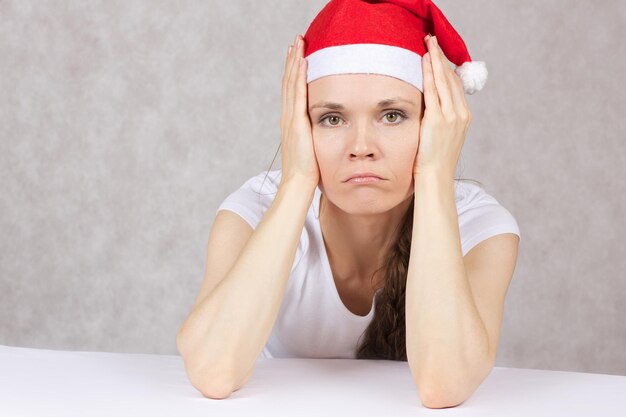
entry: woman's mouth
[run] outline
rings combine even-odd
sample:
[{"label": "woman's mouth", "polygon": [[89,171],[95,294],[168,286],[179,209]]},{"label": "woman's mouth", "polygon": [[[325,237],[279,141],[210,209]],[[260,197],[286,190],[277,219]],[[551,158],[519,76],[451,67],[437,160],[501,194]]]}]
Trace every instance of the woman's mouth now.
[{"label": "woman's mouth", "polygon": [[376,183],[382,181],[380,178],[372,176],[363,176],[361,177],[356,177],[352,178],[347,181],[348,183],[357,184],[369,184]]}]

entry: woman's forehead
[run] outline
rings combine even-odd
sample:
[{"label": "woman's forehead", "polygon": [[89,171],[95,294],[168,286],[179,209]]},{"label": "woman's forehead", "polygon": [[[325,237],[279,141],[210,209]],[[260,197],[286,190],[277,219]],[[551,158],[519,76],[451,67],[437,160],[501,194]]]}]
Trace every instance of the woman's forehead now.
[{"label": "woman's forehead", "polygon": [[335,74],[316,79],[308,84],[308,95],[311,110],[319,101],[324,101],[347,105],[369,103],[377,104],[382,100],[390,100],[395,99],[400,102],[404,100],[410,102],[405,104],[418,105],[421,100],[421,92],[412,85],[404,81],[391,76],[375,74]]}]

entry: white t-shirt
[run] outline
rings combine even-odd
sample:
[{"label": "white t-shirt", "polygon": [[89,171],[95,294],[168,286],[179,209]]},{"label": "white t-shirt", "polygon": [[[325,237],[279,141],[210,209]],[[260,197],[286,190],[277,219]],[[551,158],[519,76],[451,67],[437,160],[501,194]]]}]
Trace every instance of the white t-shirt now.
[{"label": "white t-shirt", "polygon": [[[319,207],[321,192],[318,186],[307,215],[279,312],[270,336],[260,356],[264,358],[355,358],[359,340],[375,314],[375,297],[370,312],[365,316],[354,315],[342,302],[335,285],[322,236],[319,220]],[[510,212],[479,186],[466,181],[455,181],[455,196],[463,255],[480,242],[492,236],[503,233],[514,233],[520,235],[518,224]],[[248,180],[237,190],[227,196],[217,210],[229,210],[239,214],[254,230],[274,199],[280,183],[282,170],[268,171],[264,171]]]}]

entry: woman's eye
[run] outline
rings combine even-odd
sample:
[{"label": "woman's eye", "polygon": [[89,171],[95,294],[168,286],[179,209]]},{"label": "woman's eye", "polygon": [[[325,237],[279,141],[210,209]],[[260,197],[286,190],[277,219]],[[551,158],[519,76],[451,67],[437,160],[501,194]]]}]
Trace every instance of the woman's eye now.
[{"label": "woman's eye", "polygon": [[385,114],[384,118],[385,117],[392,115],[392,116],[396,116],[393,120],[387,119],[387,120],[392,122],[396,120],[397,120],[397,116],[401,116],[400,113],[396,112],[392,112]]},{"label": "woman's eye", "polygon": [[338,116],[330,115],[320,120],[322,121],[328,118],[330,125],[335,126],[338,124],[332,122],[332,120],[338,120],[339,118]]},{"label": "woman's eye", "polygon": [[[383,116],[386,120],[390,122],[390,124],[400,124],[395,122],[400,115],[402,121],[407,118],[402,112],[396,111],[392,111],[387,113]],[[338,122],[341,118],[336,115],[327,115],[320,119],[318,123],[320,125],[324,125],[323,122],[328,119],[330,124],[326,124],[326,126],[339,126]],[[391,118],[387,116],[392,116]]]}]

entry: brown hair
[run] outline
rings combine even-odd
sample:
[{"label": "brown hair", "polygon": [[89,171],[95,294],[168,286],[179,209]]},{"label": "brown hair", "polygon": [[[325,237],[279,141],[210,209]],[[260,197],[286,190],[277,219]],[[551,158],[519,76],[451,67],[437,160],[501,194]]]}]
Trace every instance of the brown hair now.
[{"label": "brown hair", "polygon": [[[405,325],[405,294],[413,227],[414,197],[395,231],[401,230],[394,234],[397,238],[388,251],[384,265],[377,269],[372,276],[372,281],[377,272],[384,268],[384,275],[382,291],[376,296],[374,317],[359,339],[359,344],[356,350],[356,359],[381,359],[401,361],[407,361]],[[471,179],[455,178],[454,181],[470,181],[475,182],[483,186],[481,182]],[[277,154],[277,150],[270,168],[273,164]]]}]

